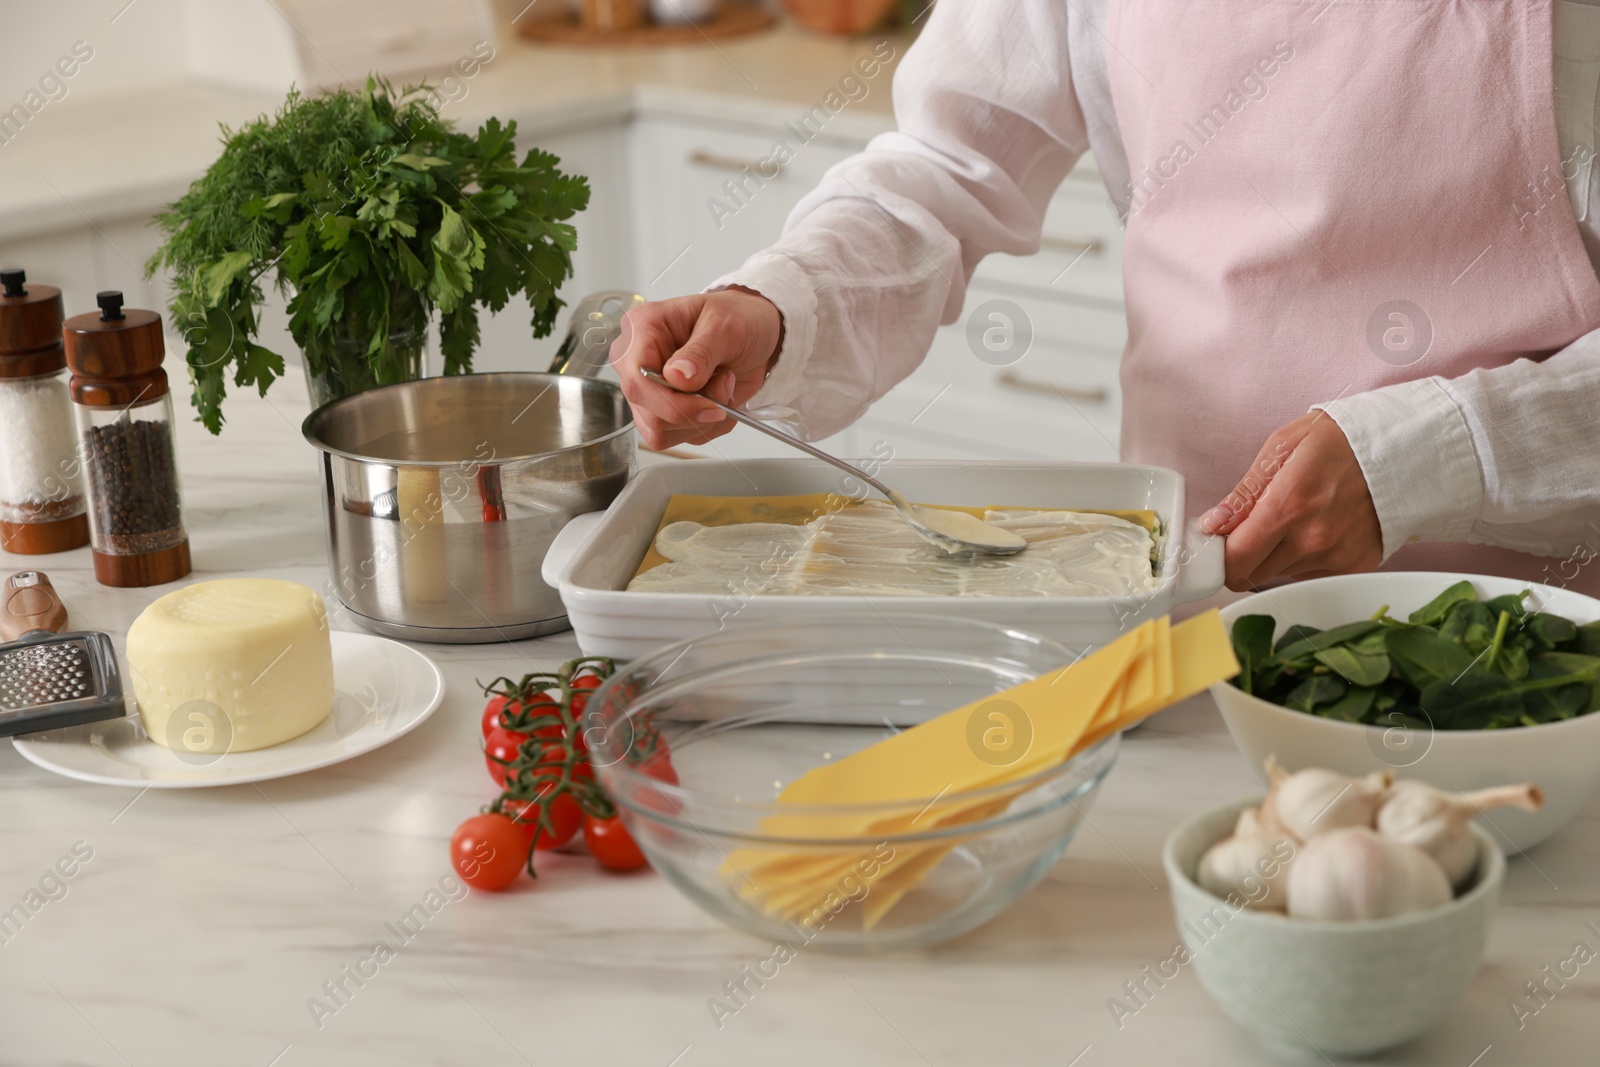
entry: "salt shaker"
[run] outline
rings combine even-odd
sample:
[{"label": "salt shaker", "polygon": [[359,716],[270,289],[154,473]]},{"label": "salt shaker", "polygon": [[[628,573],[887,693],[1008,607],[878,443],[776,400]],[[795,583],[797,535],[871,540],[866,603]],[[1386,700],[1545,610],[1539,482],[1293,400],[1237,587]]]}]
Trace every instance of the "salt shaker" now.
[{"label": "salt shaker", "polygon": [[62,335],[62,299],[58,288],[36,284],[28,287],[23,269],[0,270],[0,432],[0,548],[12,553],[34,554],[58,552],[81,547],[90,540],[79,473]]},{"label": "salt shaker", "polygon": [[65,354],[71,371],[70,390],[78,436],[77,449],[87,491],[91,545],[96,576],[102,584],[121,587],[156,585],[174,581],[190,573],[190,550],[182,521],[172,424],[173,412],[167,377],[162,368],[164,345],[160,316],[146,309],[123,309],[121,292],[105,291],[96,295],[101,311],[74,316],[64,324]]}]

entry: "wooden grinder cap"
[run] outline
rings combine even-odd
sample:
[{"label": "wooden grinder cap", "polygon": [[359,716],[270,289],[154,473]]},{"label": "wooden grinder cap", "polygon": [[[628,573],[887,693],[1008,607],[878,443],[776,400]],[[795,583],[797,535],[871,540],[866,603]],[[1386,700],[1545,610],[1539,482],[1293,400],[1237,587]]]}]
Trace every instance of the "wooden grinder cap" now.
[{"label": "wooden grinder cap", "polygon": [[22,378],[57,372],[66,365],[62,341],[63,305],[59,288],[43,285],[25,286],[26,272],[17,268],[0,269],[0,378]]},{"label": "wooden grinder cap", "polygon": [[[17,268],[0,269],[0,380],[17,380],[58,373],[66,366],[62,335],[63,304],[59,288],[38,284],[26,286],[26,272]],[[46,510],[35,505],[13,502],[13,508],[38,515],[23,521],[0,520],[0,551],[21,554],[53,553],[81,547],[89,542],[88,520],[80,505],[76,513],[59,518],[45,518]],[[10,427],[0,426],[0,438]]]},{"label": "wooden grinder cap", "polygon": [[63,333],[66,360],[72,371],[71,390],[73,401],[91,407],[123,407],[147,404],[168,393],[167,377],[161,367],[164,356],[164,342],[160,316],[150,310],[122,308],[123,294],[118,291],[102,291],[96,295],[101,313],[85,313],[66,320]]}]

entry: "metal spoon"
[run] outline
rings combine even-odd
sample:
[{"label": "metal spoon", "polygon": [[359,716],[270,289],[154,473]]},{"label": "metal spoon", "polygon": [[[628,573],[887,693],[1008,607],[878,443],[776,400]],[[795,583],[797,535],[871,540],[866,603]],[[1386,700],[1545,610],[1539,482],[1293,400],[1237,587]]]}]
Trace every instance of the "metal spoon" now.
[{"label": "metal spoon", "polygon": [[[1025,539],[1011,532],[980,521],[967,513],[918,508],[901,495],[850,463],[774,427],[742,410],[723,403],[703,393],[689,393],[674,386],[657,371],[641,367],[640,372],[647,380],[670,389],[707,400],[735,420],[836,467],[863,481],[884,495],[916,533],[948,554],[981,554],[1005,556],[1021,552],[1027,545]],[[992,540],[976,540],[972,536],[986,537],[992,533]],[[935,525],[947,527],[938,530]]]}]

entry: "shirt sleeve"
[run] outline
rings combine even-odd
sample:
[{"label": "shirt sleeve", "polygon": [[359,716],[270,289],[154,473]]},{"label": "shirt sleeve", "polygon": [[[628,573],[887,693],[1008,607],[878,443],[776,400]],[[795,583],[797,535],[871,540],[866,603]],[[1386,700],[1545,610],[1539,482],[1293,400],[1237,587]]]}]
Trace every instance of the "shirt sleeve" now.
[{"label": "shirt sleeve", "polygon": [[1319,405],[1343,430],[1365,474],[1382,527],[1385,558],[1407,542],[1458,541],[1493,545],[1541,556],[1566,556],[1586,546],[1600,545],[1600,442],[1595,413],[1600,410],[1600,331],[1595,331],[1543,361],[1522,359],[1501,367],[1475,370],[1456,379],[1428,378],[1395,385]]},{"label": "shirt sleeve", "polygon": [[790,428],[815,440],[844,428],[917,367],[930,347],[938,325],[959,317],[972,271],[989,252],[1036,253],[1048,200],[1088,145],[1084,117],[1072,87],[1067,26],[1071,5],[1054,0],[1020,0],[999,14],[990,0],[940,0],[894,76],[894,99],[898,130],[875,138],[863,152],[837,165],[793,211],[780,241],[708,288],[739,284],[772,299],[784,317],[785,338],[773,372],[750,405],[793,409]]}]

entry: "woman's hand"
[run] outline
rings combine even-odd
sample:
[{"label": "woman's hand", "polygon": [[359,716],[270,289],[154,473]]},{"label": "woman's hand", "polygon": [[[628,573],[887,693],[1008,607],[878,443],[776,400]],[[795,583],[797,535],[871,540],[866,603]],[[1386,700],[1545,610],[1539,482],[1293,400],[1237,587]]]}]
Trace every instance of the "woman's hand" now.
[{"label": "woman's hand", "polygon": [[682,443],[703,443],[730,431],[736,424],[708,401],[649,382],[638,372],[641,367],[658,371],[686,392],[703,391],[731,405],[743,405],[760,389],[778,352],[783,334],[782,318],[776,306],[757,292],[736,288],[648,303],[626,314],[621,335],[611,346],[610,361],[617,371],[645,446],[658,450]]},{"label": "woman's hand", "polygon": [[1227,534],[1226,569],[1228,588],[1243,591],[1277,577],[1307,578],[1374,570],[1382,560],[1382,532],[1368,486],[1355,454],[1335,421],[1320,410],[1303,415],[1270,435],[1245,478],[1224,501],[1199,519],[1204,532]]}]

